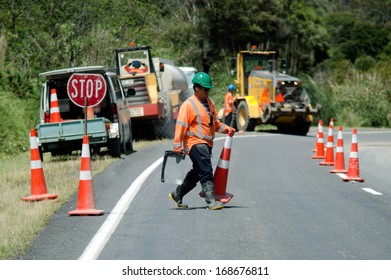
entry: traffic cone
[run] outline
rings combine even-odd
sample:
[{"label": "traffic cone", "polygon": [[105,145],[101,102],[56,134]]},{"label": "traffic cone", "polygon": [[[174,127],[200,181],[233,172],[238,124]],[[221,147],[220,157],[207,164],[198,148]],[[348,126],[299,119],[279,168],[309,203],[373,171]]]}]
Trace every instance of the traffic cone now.
[{"label": "traffic cone", "polygon": [[270,104],[270,98],[267,87],[264,87],[262,91],[262,93],[260,99],[260,103],[259,101],[260,106],[263,106],[264,103],[269,104]]},{"label": "traffic cone", "polygon": [[90,152],[89,143],[87,135],[84,135],[83,140],[81,160],[80,175],[78,195],[77,209],[67,213],[71,216],[80,215],[78,216],[93,215],[101,215],[105,212],[102,210],[95,210],[95,201],[94,197],[92,175],[91,171]]},{"label": "traffic cone", "polygon": [[95,113],[94,108],[90,107],[87,107],[87,120],[89,120],[94,119],[95,115]]},{"label": "traffic cone", "polygon": [[31,196],[23,197],[22,200],[27,201],[39,201],[47,199],[55,199],[59,196],[56,194],[48,194],[47,191],[41,159],[38,147],[37,138],[36,140],[37,134],[35,129],[30,129],[30,144],[31,150],[30,154],[31,162],[30,160],[31,174]]},{"label": "traffic cone", "polygon": [[328,140],[326,146],[326,150],[325,159],[324,161],[319,163],[319,165],[326,166],[331,166],[335,164],[334,159],[334,147],[333,128],[333,121],[332,118],[329,125],[328,136]]},{"label": "traffic cone", "polygon": [[317,150],[317,145],[318,139],[320,128],[321,125],[323,130],[323,125],[321,120],[319,120],[318,123],[317,133],[316,135],[315,148],[311,151],[316,152]]},{"label": "traffic cone", "polygon": [[323,124],[322,120],[319,120],[320,123],[319,128],[317,139],[316,151],[316,155],[311,157],[314,159],[323,159],[325,158],[324,147],[324,141],[323,128]]},{"label": "traffic cone", "polygon": [[59,122],[61,122],[60,110],[58,101],[57,96],[56,89],[52,88],[54,89],[51,89],[50,102],[50,123]]},{"label": "traffic cone", "polygon": [[344,181],[355,181],[364,182],[364,178],[360,178],[359,169],[358,149],[357,136],[357,129],[353,129],[352,140],[350,155],[349,161],[349,165],[347,175],[347,176],[341,179]]},{"label": "traffic cone", "polygon": [[214,176],[214,185],[215,199],[223,203],[228,203],[232,199],[233,195],[226,192],[227,181],[228,177],[229,165],[232,143],[233,136],[235,132],[233,131],[228,133],[227,137],[225,141],[223,149],[215,171]]},{"label": "traffic cone", "polygon": [[333,173],[347,173],[347,170],[345,169],[344,152],[344,147],[342,130],[343,130],[342,126],[339,126],[338,134],[336,151],[335,158],[335,162],[334,169],[333,169],[328,172]]}]

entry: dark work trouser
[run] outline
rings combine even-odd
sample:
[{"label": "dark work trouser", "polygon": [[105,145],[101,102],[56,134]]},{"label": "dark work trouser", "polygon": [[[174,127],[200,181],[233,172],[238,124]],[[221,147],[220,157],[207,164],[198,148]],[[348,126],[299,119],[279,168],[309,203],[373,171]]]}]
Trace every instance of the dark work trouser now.
[{"label": "dark work trouser", "polygon": [[201,184],[206,182],[214,180],[213,173],[213,169],[211,160],[212,152],[212,148],[205,144],[195,144],[191,149],[189,154],[191,161],[192,159],[193,166],[192,170],[189,171],[187,175],[193,184],[194,181],[196,184],[199,180]]},{"label": "dark work trouser", "polygon": [[224,116],[224,124],[229,125],[227,126],[231,126],[233,113],[232,112],[230,113],[226,116]]}]

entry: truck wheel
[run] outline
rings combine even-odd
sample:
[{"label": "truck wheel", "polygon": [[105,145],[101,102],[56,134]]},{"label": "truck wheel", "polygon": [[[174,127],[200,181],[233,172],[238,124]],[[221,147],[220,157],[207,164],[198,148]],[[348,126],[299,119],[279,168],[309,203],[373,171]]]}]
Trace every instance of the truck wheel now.
[{"label": "truck wheel", "polygon": [[236,130],[238,130],[237,125],[237,112],[234,112],[232,115],[232,119],[231,124],[230,126],[234,128]]},{"label": "truck wheel", "polygon": [[38,147],[40,156],[42,163],[44,160],[43,154],[43,150],[42,146],[39,146],[39,149]]},{"label": "truck wheel", "polygon": [[114,139],[110,139],[109,146],[110,146],[109,151],[110,149],[110,155],[113,157],[120,157],[121,155],[121,147],[120,138],[112,138]]},{"label": "truck wheel", "polygon": [[277,124],[277,126],[279,133],[286,134],[290,134],[304,136],[308,133],[309,129],[310,129],[311,123],[305,121],[301,119],[296,119],[294,123],[291,123]]},{"label": "truck wheel", "polygon": [[[126,128],[122,126],[122,130],[120,130],[122,141],[121,139],[121,144],[122,152],[127,155],[128,155],[133,151],[133,147],[132,142],[133,141],[132,136],[132,131],[131,124],[132,123],[128,122],[128,127]],[[126,131],[128,132],[126,136],[125,130]]]},{"label": "truck wheel", "polygon": [[262,118],[262,123],[267,123],[270,118],[271,110],[271,105],[266,103],[264,104],[263,105],[262,115],[261,120]]},{"label": "truck wheel", "polygon": [[307,122],[303,120],[297,120],[295,126],[295,132],[293,132],[297,135],[304,136],[306,136],[310,128],[311,124],[310,122]]},{"label": "truck wheel", "polygon": [[175,123],[173,116],[171,101],[167,94],[163,93],[159,93],[158,102],[164,104],[164,117],[157,122],[154,126],[154,134],[156,138],[166,138],[171,139],[174,137]]},{"label": "truck wheel", "polygon": [[90,152],[92,156],[97,155],[95,156],[99,156],[101,151],[101,146],[99,145],[92,145],[92,147],[90,147],[91,151]]},{"label": "truck wheel", "polygon": [[290,134],[292,133],[292,129],[289,125],[285,124],[278,124],[276,125],[279,133],[284,134]]},{"label": "truck wheel", "polygon": [[254,131],[255,127],[255,120],[251,119],[249,115],[249,110],[246,102],[245,101],[241,101],[238,106],[236,113],[236,126],[238,130],[249,131]]}]

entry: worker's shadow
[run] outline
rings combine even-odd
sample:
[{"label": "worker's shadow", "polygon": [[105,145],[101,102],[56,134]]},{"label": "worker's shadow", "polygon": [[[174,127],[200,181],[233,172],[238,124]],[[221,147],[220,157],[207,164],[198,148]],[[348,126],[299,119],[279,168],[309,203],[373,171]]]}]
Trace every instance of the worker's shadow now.
[{"label": "worker's shadow", "polygon": [[[171,210],[181,211],[198,210],[203,209],[201,210],[206,210],[206,206],[202,206],[204,207],[196,207],[180,208],[171,208]],[[220,209],[221,210],[228,209],[245,208],[250,208],[246,206],[234,205],[225,205],[224,208]]]}]

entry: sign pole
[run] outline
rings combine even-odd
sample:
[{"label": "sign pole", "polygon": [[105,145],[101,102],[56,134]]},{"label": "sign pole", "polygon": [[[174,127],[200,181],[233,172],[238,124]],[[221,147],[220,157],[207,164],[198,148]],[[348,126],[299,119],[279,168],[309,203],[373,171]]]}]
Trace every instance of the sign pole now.
[{"label": "sign pole", "polygon": [[88,102],[87,95],[85,95],[85,103],[84,110],[85,118],[84,131],[84,135],[87,136],[87,107],[88,103],[87,105]]}]

